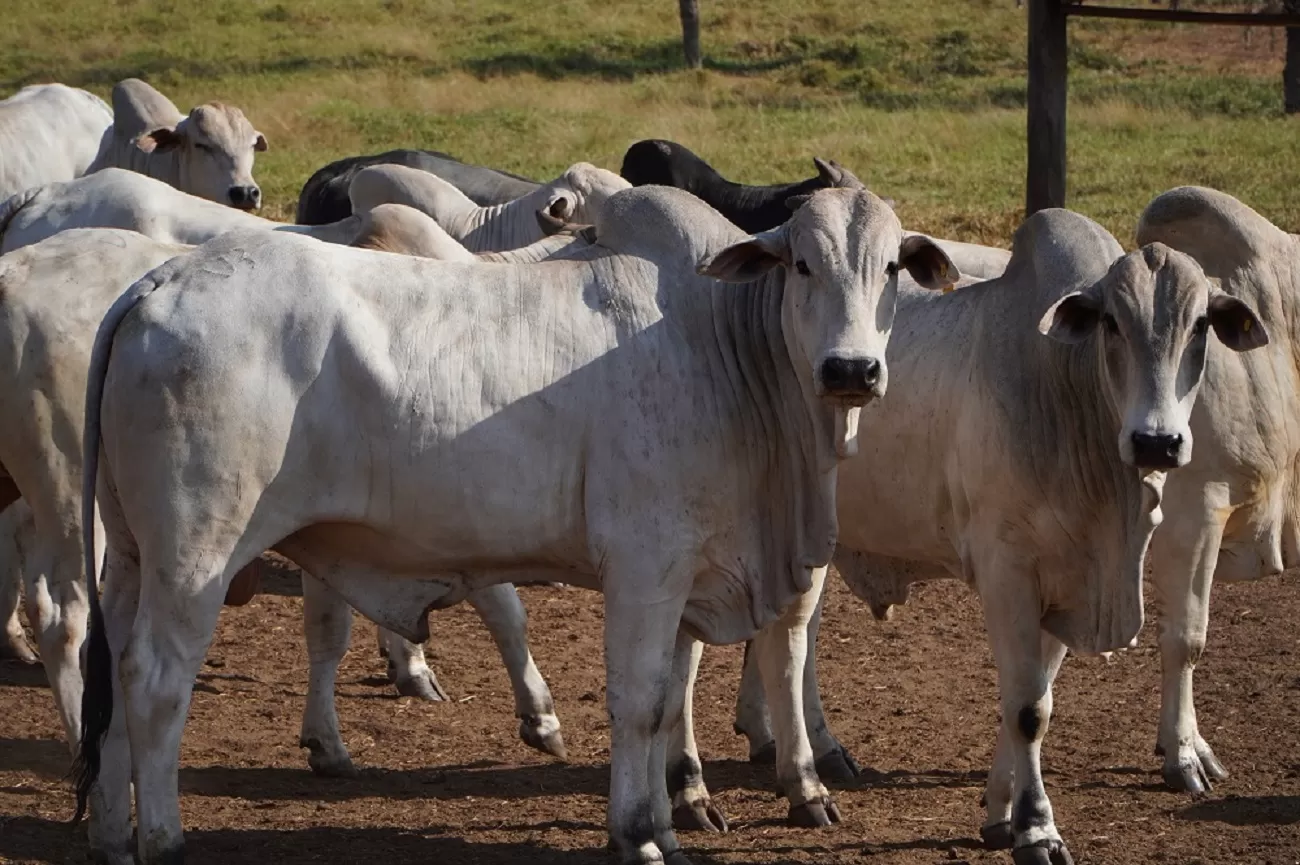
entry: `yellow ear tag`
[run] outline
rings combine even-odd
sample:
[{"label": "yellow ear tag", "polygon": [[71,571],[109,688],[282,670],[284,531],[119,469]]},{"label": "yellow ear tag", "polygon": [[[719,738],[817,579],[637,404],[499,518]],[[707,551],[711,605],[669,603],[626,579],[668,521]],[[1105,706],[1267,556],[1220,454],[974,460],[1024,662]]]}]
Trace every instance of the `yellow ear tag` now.
[{"label": "yellow ear tag", "polygon": [[941,289],[941,293],[944,294],[950,293],[956,288],[955,283],[950,283]]},{"label": "yellow ear tag", "polygon": [[1249,331],[1252,326],[1252,322],[1250,319],[1246,319],[1243,321],[1242,328],[1243,332]]}]

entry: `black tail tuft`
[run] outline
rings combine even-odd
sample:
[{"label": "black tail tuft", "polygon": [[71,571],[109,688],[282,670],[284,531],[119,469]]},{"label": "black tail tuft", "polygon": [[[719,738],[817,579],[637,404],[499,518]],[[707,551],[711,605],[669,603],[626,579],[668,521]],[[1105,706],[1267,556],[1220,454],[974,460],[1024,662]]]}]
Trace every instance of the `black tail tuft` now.
[{"label": "black tail tuft", "polygon": [[74,825],[80,822],[86,812],[89,795],[99,775],[101,764],[101,748],[110,726],[113,714],[112,659],[106,635],[102,609],[98,603],[92,603],[81,713],[82,731],[78,754],[72,765],[77,800],[76,811],[71,821]]}]

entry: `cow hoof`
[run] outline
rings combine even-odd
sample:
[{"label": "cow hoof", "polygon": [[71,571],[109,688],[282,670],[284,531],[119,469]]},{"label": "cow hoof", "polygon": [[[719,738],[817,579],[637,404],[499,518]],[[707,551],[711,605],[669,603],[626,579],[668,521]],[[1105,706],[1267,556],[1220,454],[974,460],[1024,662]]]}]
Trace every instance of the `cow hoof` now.
[{"label": "cow hoof", "polygon": [[185,852],[183,843],[172,848],[161,850],[151,854],[147,853],[142,859],[142,865],[184,865],[185,859]]},{"label": "cow hoof", "polygon": [[819,801],[815,800],[792,806],[789,810],[787,821],[790,825],[802,828],[816,828],[827,827],[840,822],[842,818],[837,806],[830,797],[826,796]]},{"label": "cow hoof", "polygon": [[413,697],[432,702],[445,702],[450,699],[441,687],[432,671],[427,669],[412,675],[397,678],[395,682],[398,693],[403,696]]},{"label": "cow hoof", "polygon": [[776,761],[776,746],[774,741],[770,741],[755,750],[751,748],[749,762],[754,765],[775,765]]},{"label": "cow hoof", "polygon": [[130,849],[114,851],[92,848],[86,854],[87,861],[96,865],[135,865],[134,851]]},{"label": "cow hoof", "polygon": [[719,833],[725,833],[729,830],[725,817],[709,798],[700,801],[684,803],[674,808],[672,814],[672,825],[675,830],[690,831],[694,830]]},{"label": "cow hoof", "polygon": [[1014,838],[1009,820],[981,827],[980,832],[981,838],[986,847],[991,850],[1005,850],[1014,848]]},{"label": "cow hoof", "polygon": [[816,760],[815,769],[820,779],[824,782],[829,780],[839,783],[847,783],[860,775],[862,770],[860,766],[843,746],[839,745],[836,749],[824,754]]},{"label": "cow hoof", "polygon": [[[561,732],[557,727],[547,730],[550,726],[537,716],[526,716],[521,719],[519,735],[522,742],[534,749],[563,761],[567,761],[567,750]],[[558,719],[554,722],[558,726]]]},{"label": "cow hoof", "polygon": [[330,757],[322,753],[311,752],[308,757],[309,767],[316,776],[324,778],[356,778],[359,773],[349,756],[337,757]]},{"label": "cow hoof", "polygon": [[1056,840],[1045,840],[1031,846],[1016,848],[1012,854],[1014,865],[1074,865],[1074,859],[1062,841]]},{"label": "cow hoof", "polygon": [[1204,751],[1199,753],[1200,761],[1203,769],[1207,777],[1210,781],[1217,782],[1226,780],[1229,774],[1213,753],[1209,749],[1207,744]]},{"label": "cow hoof", "polygon": [[27,643],[25,637],[17,636],[0,641],[0,661],[14,661],[29,664],[34,664],[38,663],[38,658]]},{"label": "cow hoof", "polygon": [[1163,779],[1166,785],[1176,791],[1189,793],[1195,796],[1202,795],[1212,789],[1212,785],[1199,758],[1173,764],[1166,764],[1162,770]]}]

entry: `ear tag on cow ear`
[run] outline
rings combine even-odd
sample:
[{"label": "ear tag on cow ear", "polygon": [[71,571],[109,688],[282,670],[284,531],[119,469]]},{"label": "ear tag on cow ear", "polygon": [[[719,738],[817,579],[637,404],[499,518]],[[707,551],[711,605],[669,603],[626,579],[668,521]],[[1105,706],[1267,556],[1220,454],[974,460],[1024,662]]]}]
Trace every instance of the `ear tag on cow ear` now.
[{"label": "ear tag on cow ear", "polygon": [[955,290],[956,286],[955,283],[949,283],[941,289],[941,294],[946,294],[950,293]]},{"label": "ear tag on cow ear", "polygon": [[1252,329],[1253,322],[1248,318],[1242,321],[1242,328],[1243,332],[1248,332]]}]

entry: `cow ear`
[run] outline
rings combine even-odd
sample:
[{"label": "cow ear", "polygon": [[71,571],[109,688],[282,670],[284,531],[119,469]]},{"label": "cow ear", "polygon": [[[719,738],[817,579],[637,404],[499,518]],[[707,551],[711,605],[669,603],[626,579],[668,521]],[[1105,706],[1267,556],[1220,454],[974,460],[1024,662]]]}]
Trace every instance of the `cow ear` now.
[{"label": "cow ear", "polygon": [[789,196],[785,201],[786,207],[792,212],[797,211],[812,198],[812,193]]},{"label": "cow ear", "polygon": [[1234,351],[1241,352],[1265,346],[1270,340],[1267,331],[1253,310],[1241,300],[1226,293],[1219,291],[1211,293],[1208,305],[1208,316],[1216,335],[1223,344]]},{"label": "cow ear", "polygon": [[185,137],[174,127],[161,127],[142,134],[135,139],[135,146],[144,153],[165,152],[175,149],[183,143]]},{"label": "cow ear", "polygon": [[560,233],[568,229],[571,226],[564,220],[551,215],[548,208],[544,208],[537,211],[535,215],[538,224],[544,236],[552,236]]},{"label": "cow ear", "polygon": [[961,277],[959,270],[946,253],[931,239],[923,235],[910,235],[905,237],[900,245],[898,265],[906,269],[921,287],[933,290],[945,289],[955,284]]},{"label": "cow ear", "polygon": [[833,187],[838,186],[842,178],[843,173],[841,168],[833,161],[824,160],[819,157],[814,157],[813,162],[818,171],[820,179],[829,187]]},{"label": "cow ear", "polygon": [[257,152],[264,152],[268,150],[269,145],[266,137],[261,133],[257,131],[253,149]]},{"label": "cow ear", "polygon": [[576,212],[576,201],[571,195],[564,193],[557,193],[550,199],[544,211],[552,218],[564,221],[570,221]]},{"label": "cow ear", "polygon": [[1050,306],[1040,320],[1038,328],[1043,335],[1060,342],[1070,344],[1077,343],[1085,339],[1093,333],[1101,319],[1102,306],[1097,296],[1077,290],[1066,295]]},{"label": "cow ear", "polygon": [[754,281],[775,267],[791,262],[788,236],[783,227],[755,235],[746,240],[723,249],[711,258],[701,261],[697,267],[697,273],[723,281],[741,283]]}]

